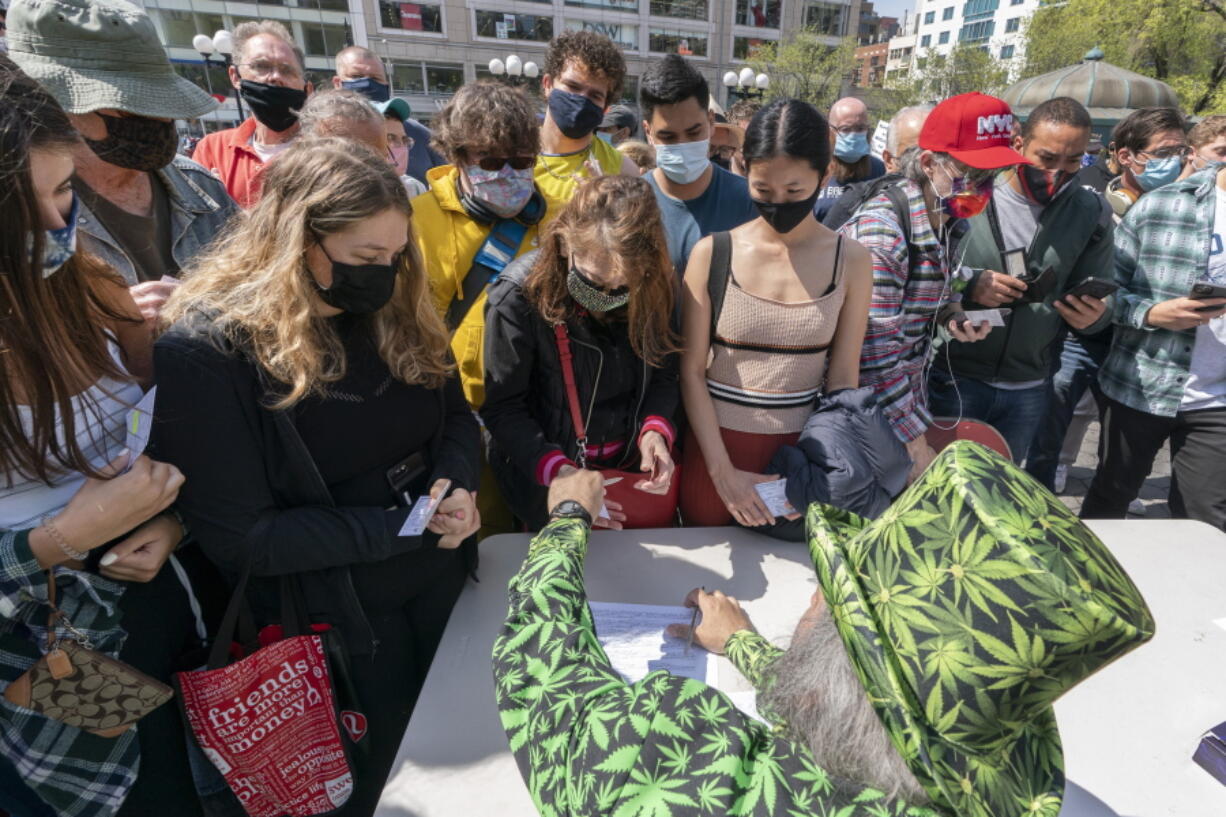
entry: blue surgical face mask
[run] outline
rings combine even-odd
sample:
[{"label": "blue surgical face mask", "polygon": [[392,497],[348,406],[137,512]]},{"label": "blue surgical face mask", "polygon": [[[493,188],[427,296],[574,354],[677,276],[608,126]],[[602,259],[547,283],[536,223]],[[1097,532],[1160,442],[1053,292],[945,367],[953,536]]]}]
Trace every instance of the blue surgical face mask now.
[{"label": "blue surgical face mask", "polygon": [[387,102],[390,98],[390,86],[370,78],[363,78],[359,79],[342,81],[342,88],[353,91],[361,94],[373,102]]},{"label": "blue surgical face mask", "polygon": [[[45,231],[42,264],[42,274],[45,279],[55,274],[76,252],[76,231],[79,212],[79,199],[74,191],[72,205],[64,227]],[[33,235],[28,242],[31,252],[33,248]]]},{"label": "blue surgical face mask", "polygon": [[612,134],[608,132],[601,131],[597,131],[596,136],[607,144],[612,145]]},{"label": "blue surgical face mask", "polygon": [[842,133],[837,134],[834,155],[843,162],[852,163],[858,161],[869,153],[869,144],[866,134],[862,132]]},{"label": "blue surgical face mask", "polygon": [[1152,191],[1176,180],[1183,169],[1183,157],[1179,156],[1169,156],[1171,157],[1150,159],[1146,164],[1143,172],[1136,176],[1137,183],[1146,192]]},{"label": "blue surgical face mask", "polygon": [[710,163],[709,154],[709,140],[704,139],[699,141],[675,144],[658,144],[654,146],[657,165],[669,180],[677,184],[688,184],[697,180],[706,170]]}]

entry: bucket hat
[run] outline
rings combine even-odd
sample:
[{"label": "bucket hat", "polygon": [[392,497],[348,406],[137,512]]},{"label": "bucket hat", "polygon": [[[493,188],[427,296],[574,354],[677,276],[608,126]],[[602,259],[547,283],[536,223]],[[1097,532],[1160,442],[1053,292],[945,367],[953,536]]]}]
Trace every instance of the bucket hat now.
[{"label": "bucket hat", "polygon": [[1100,540],[1049,492],[1007,460],[976,443],[961,440],[948,447],[881,517],[872,521],[817,503],[807,511],[809,546],[823,594],[859,678],[895,746],[938,809],[962,817],[1058,817],[1065,784],[1062,746],[1052,704],[1073,686],[1154,636],[1154,620],[1137,588]]},{"label": "bucket hat", "polygon": [[173,71],[150,18],[138,7],[123,0],[13,0],[7,15],[9,57],[28,75],[42,85],[68,113],[81,114],[111,108],[142,116],[181,119],[196,118],[217,108],[217,102],[202,89]]}]

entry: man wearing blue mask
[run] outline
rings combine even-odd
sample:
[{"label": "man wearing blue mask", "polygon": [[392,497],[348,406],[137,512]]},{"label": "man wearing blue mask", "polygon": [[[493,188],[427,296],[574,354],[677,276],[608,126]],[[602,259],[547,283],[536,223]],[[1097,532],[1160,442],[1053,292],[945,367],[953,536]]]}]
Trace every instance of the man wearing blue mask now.
[{"label": "man wearing blue mask", "polygon": [[553,39],[545,58],[541,86],[546,102],[546,115],[540,130],[540,152],[535,169],[536,186],[547,199],[564,203],[571,199],[580,180],[591,176],[620,174],[638,176],[640,171],[634,162],[596,134],[611,104],[620,99],[626,72],[625,61],[621,49],[606,36],[590,31],[566,31]]},{"label": "man wearing blue mask", "polygon": [[868,138],[869,126],[868,110],[863,101],[854,97],[845,97],[835,102],[830,111],[829,122],[835,141],[828,177],[815,207],[815,214],[819,222],[851,183],[872,180],[885,175],[886,169],[881,159],[871,155]]},{"label": "man wearing blue mask", "polygon": [[1118,222],[1141,196],[1172,182],[1184,175],[1187,158],[1191,152],[1185,130],[1185,121],[1181,113],[1172,107],[1139,108],[1119,123],[1112,132],[1112,141],[1115,151],[1115,158],[1121,169],[1120,175],[1108,185],[1104,195],[1114,210]]},{"label": "man wearing blue mask", "polygon": [[758,214],[750,198],[746,179],[715,165],[709,157],[714,116],[708,109],[710,97],[707,81],[688,61],[677,55],[670,55],[650,65],[640,81],[640,99],[644,115],[643,128],[648,142],[654,146],[657,167],[643,175],[653,188],[660,208],[670,255],[679,277],[683,274],[692,248],[705,235],[729,230],[755,218]]},{"label": "man wearing blue mask", "polygon": [[[331,81],[334,88],[352,90],[362,94],[375,103],[387,102],[391,97],[391,90],[382,60],[369,49],[359,46],[349,46],[336,55],[336,74]],[[430,130],[412,118],[406,117],[403,121],[405,134],[412,144],[408,157],[407,174],[428,187],[427,173],[430,169],[447,164],[446,159],[430,148],[432,135]]]}]

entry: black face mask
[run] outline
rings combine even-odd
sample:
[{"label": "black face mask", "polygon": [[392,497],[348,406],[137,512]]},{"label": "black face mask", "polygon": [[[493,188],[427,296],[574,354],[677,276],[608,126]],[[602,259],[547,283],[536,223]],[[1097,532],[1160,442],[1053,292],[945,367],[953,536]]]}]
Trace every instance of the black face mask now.
[{"label": "black face mask", "polygon": [[548,104],[550,116],[561,132],[570,139],[580,139],[593,133],[603,119],[603,110],[585,96],[554,88],[549,95]]},{"label": "black face mask", "polygon": [[1018,179],[1023,193],[1030,201],[1039,206],[1045,206],[1053,200],[1076,175],[1062,170],[1052,172],[1043,170],[1030,165],[1020,165],[1018,169]]},{"label": "black face mask", "polygon": [[146,172],[158,170],[170,164],[176,153],[179,141],[174,121],[163,121],[141,116],[119,117],[98,113],[106,126],[107,136],[101,140],[83,139],[88,147],[102,160],[117,167]]},{"label": "black face mask", "polygon": [[326,290],[315,283],[319,296],[327,304],[348,313],[362,315],[374,313],[387,304],[393,295],[396,276],[400,263],[400,256],[393,257],[391,264],[371,264],[353,265],[335,261],[319,240],[319,247],[331,263],[332,283]]},{"label": "black face mask", "polygon": [[801,224],[807,216],[812,215],[820,190],[816,188],[813,193],[804,200],[778,203],[766,202],[757,199],[751,198],[763,219],[778,233],[785,234],[791,231]]},{"label": "black face mask", "polygon": [[259,122],[275,132],[284,132],[298,122],[297,111],[301,110],[307,98],[307,91],[266,84],[244,79],[240,81],[240,94],[250,107],[253,115]]}]

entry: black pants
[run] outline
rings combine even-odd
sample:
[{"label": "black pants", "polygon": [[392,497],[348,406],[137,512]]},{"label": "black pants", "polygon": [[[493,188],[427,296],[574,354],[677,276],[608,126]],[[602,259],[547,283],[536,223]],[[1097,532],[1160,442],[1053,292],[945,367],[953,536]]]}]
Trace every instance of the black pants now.
[{"label": "black pants", "polygon": [[466,564],[461,550],[437,550],[422,554],[437,570],[423,588],[398,610],[366,611],[379,643],[375,656],[353,656],[350,662],[352,678],[368,724],[365,751],[352,757],[355,782],[354,792],[339,815],[346,817],[369,817],[375,810],[450,614],[467,576]]},{"label": "black pants", "polygon": [[1124,518],[1130,501],[1136,496],[1150,472],[1155,458],[1165,442],[1170,439],[1172,472],[1169,502],[1173,517],[1195,519],[1226,530],[1226,409],[1211,409],[1178,413],[1175,417],[1161,417],[1133,409],[1107,398],[1104,405],[1099,465],[1081,510],[1082,518]]}]

